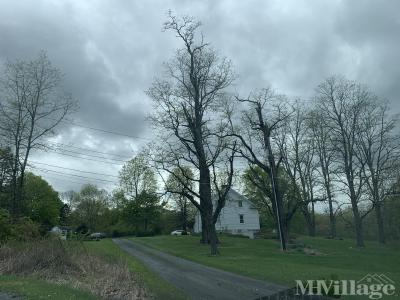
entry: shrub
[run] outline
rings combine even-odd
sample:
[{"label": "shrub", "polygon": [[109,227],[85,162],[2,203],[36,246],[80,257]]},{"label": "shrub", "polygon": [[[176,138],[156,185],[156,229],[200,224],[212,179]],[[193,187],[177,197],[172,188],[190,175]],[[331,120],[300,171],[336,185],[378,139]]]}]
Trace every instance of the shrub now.
[{"label": "shrub", "polygon": [[21,218],[17,219],[13,222],[13,221],[8,211],[0,208],[0,244],[4,243],[10,240],[28,241],[36,239],[40,237],[39,225],[34,222],[30,219],[26,217]]},{"label": "shrub", "polygon": [[12,235],[12,227],[10,219],[10,216],[7,210],[3,209],[0,209],[0,244],[1,244],[7,241]]},{"label": "shrub", "polygon": [[31,220],[31,219],[26,217],[22,217],[22,218],[17,219],[12,226],[13,233],[12,234],[12,238],[19,241],[31,241],[40,238],[40,234],[39,225]]},{"label": "shrub", "polygon": [[155,235],[153,231],[138,231],[137,233],[136,231],[136,236],[139,237],[146,237],[153,236]]}]

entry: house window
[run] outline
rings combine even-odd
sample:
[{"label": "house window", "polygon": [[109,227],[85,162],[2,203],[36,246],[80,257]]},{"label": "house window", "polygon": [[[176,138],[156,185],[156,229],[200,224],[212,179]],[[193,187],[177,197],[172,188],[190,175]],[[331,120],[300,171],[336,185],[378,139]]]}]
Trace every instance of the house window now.
[{"label": "house window", "polygon": [[241,207],[243,206],[243,202],[242,201],[238,201],[238,206]]},{"label": "house window", "polygon": [[239,216],[240,223],[244,223],[244,216],[245,215],[241,214]]}]

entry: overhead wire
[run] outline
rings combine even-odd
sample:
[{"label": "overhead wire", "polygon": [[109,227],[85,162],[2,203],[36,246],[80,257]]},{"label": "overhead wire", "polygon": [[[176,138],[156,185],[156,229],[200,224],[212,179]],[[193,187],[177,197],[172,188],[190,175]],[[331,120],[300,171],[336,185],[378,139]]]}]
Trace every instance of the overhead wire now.
[{"label": "overhead wire", "polygon": [[[82,184],[82,181],[80,181],[70,180],[72,179],[65,176],[54,174],[50,174],[46,173],[45,175],[47,179],[48,178],[60,181],[66,181],[78,184]],[[46,172],[42,171],[38,170],[41,172],[45,173]],[[40,176],[43,173],[39,173]]]},{"label": "overhead wire", "polygon": [[112,165],[118,165],[120,166],[124,164],[124,163],[111,162],[97,159],[95,159],[73,155],[66,153],[59,152],[57,151],[49,150],[50,152],[61,155],[71,157],[80,159],[85,160],[99,162]]},{"label": "overhead wire", "polygon": [[127,159],[131,159],[129,157],[117,154],[110,153],[108,152],[104,152],[96,150],[91,149],[86,147],[81,147],[71,144],[66,144],[55,142],[48,142],[51,144],[56,146],[57,147],[69,147],[77,149],[91,152],[108,155],[119,157]]},{"label": "overhead wire", "polygon": [[44,168],[40,168],[33,166],[31,166],[31,168],[45,172],[48,172],[62,175],[66,176],[70,176],[80,178],[87,179],[104,182],[112,183],[116,184],[117,182],[105,179],[96,178],[85,176],[68,173],[61,172],[48,169]]},{"label": "overhead wire", "polygon": [[54,151],[67,152],[75,154],[83,155],[95,158],[105,159],[108,160],[122,162],[124,163],[128,161],[126,160],[119,159],[113,158],[109,158],[107,157],[90,154],[80,152],[72,150],[57,148],[52,148],[50,147],[49,149]]},{"label": "overhead wire", "polygon": [[[109,130],[94,127],[85,125],[68,119],[64,119],[60,120],[47,116],[42,118],[52,120],[59,122],[61,122],[73,125],[79,127],[88,129],[96,131],[115,135],[127,137],[135,139],[150,140],[150,139],[142,137],[127,134]],[[12,107],[3,103],[1,105],[0,103],[0,107],[2,106],[10,109],[17,110],[15,107]]]},{"label": "overhead wire", "polygon": [[95,172],[87,171],[71,168],[59,166],[56,165],[39,162],[34,161],[30,161],[31,163],[36,164],[44,165],[46,166],[58,168],[67,170],[71,170],[72,171],[85,173],[97,175],[106,176],[112,177],[119,178],[118,176],[109,174]]}]

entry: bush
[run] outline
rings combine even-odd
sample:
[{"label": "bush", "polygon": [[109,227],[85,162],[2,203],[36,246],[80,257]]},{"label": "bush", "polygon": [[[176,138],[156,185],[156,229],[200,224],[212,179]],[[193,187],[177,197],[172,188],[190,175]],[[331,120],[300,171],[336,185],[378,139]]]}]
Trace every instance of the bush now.
[{"label": "bush", "polygon": [[3,209],[0,209],[0,244],[1,244],[7,241],[12,235],[12,227],[11,223],[10,216],[7,210]]},{"label": "bush", "polygon": [[12,225],[13,231],[12,238],[19,241],[31,241],[40,238],[40,234],[39,225],[30,219],[26,217],[24,217],[16,220],[16,222]]},{"label": "bush", "polygon": [[155,235],[154,231],[138,231],[136,234],[137,237],[146,237],[153,236]]},{"label": "bush", "polygon": [[10,240],[24,241],[28,241],[36,239],[40,237],[39,225],[34,222],[30,219],[26,217],[21,218],[17,219],[13,222],[10,215],[8,211],[0,208],[0,245]]}]

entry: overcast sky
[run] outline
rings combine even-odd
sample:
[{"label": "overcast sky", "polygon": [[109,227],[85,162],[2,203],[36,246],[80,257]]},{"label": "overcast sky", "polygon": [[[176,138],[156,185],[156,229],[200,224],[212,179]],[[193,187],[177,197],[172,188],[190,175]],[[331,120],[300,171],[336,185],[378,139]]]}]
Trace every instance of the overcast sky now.
[{"label": "overcast sky", "polygon": [[[390,100],[394,111],[400,112],[400,1],[389,1],[350,0],[346,1],[264,1],[197,1],[193,0],[181,1],[152,0],[76,1],[12,1],[0,0],[0,61],[35,58],[41,49],[46,50],[50,59],[65,75],[64,87],[79,101],[79,111],[69,118],[78,124],[139,137],[133,138],[109,134],[65,123],[52,142],[72,145],[65,156],[54,153],[34,153],[32,161],[49,164],[35,166],[56,171],[52,172],[37,171],[59,191],[74,189],[89,181],[111,190],[114,184],[61,174],[68,173],[116,182],[117,178],[75,172],[50,166],[51,165],[117,176],[121,161],[132,156],[151,136],[151,130],[144,120],[151,108],[151,103],[145,93],[155,76],[162,72],[162,63],[172,57],[174,50],[181,45],[171,32],[162,32],[162,25],[169,9],[179,15],[188,14],[203,22],[202,31],[210,43],[221,55],[230,58],[238,75],[234,89],[243,93],[270,85],[280,92],[293,97],[311,98],[316,85],[326,77],[335,74],[342,74],[349,78],[369,85],[376,94]],[[83,150],[76,147],[92,149],[90,160],[76,159]],[[103,157],[114,158],[111,164],[104,163]]]}]

